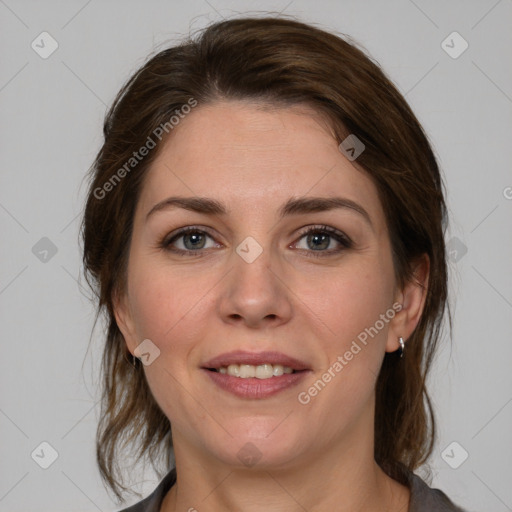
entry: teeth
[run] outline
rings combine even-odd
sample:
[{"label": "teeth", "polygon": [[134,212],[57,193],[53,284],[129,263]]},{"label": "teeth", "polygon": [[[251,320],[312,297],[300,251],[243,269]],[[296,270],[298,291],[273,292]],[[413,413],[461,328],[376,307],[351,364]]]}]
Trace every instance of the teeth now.
[{"label": "teeth", "polygon": [[238,377],[243,378],[252,378],[256,376],[256,369],[254,366],[250,365],[245,365],[245,364],[239,366],[239,372]]},{"label": "teeth", "polygon": [[267,379],[276,376],[280,376],[284,374],[289,374],[293,373],[293,369],[289,367],[278,364],[273,365],[271,364],[264,364],[256,366],[245,364],[237,365],[239,364],[232,364],[227,367],[221,367],[215,370],[223,374],[227,374],[231,376],[242,378],[250,378]]},{"label": "teeth", "polygon": [[284,371],[284,369],[282,365],[276,364],[277,365],[273,365],[273,374],[274,376],[278,376],[283,375]]}]

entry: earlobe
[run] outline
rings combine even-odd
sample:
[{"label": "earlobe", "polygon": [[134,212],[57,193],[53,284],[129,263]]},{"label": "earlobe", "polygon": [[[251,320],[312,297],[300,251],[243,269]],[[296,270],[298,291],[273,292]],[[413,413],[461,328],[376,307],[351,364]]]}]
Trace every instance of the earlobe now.
[{"label": "earlobe", "polygon": [[427,254],[423,254],[414,267],[413,276],[403,289],[399,291],[396,301],[402,305],[402,309],[398,312],[390,323],[390,327],[388,333],[388,339],[386,345],[386,352],[394,352],[400,348],[399,338],[403,338],[406,347],[407,341],[420,321],[425,304],[428,287],[430,267],[430,261]]}]

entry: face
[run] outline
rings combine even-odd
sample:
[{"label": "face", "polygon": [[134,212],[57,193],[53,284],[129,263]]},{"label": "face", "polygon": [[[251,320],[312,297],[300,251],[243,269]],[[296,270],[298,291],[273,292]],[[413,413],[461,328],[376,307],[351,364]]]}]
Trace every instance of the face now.
[{"label": "face", "polygon": [[[146,176],[135,215],[128,267],[127,292],[116,305],[116,317],[131,353],[144,340],[149,340],[150,364],[143,366],[152,394],[171,422],[174,440],[216,461],[241,466],[241,456],[253,451],[260,464],[274,468],[309,459],[319,453],[373,441],[374,386],[385,351],[396,351],[401,328],[412,330],[392,305],[405,299],[395,285],[388,231],[376,187],[366,173],[342,154],[322,118],[306,108],[265,109],[249,103],[228,102],[196,107],[174,130]],[[298,361],[295,372],[265,379],[236,377],[206,369],[210,360],[236,350],[250,354],[234,356],[241,362],[263,363],[258,355],[275,365],[259,370],[280,373],[278,364],[285,355]],[[199,201],[187,208],[161,202],[171,197],[212,199],[226,211],[196,211]],[[310,198],[343,198],[345,206],[308,208]],[[300,201],[282,215],[282,209],[291,199]],[[231,359],[213,365],[226,366]]]}]

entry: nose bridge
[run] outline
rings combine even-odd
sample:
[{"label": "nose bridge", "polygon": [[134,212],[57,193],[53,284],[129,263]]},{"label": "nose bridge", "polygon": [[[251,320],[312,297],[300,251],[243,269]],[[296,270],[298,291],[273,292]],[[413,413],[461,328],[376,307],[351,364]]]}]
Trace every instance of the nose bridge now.
[{"label": "nose bridge", "polygon": [[[232,259],[233,269],[233,283],[236,287],[234,291],[237,291],[247,298],[253,297],[252,301],[262,300],[266,297],[270,297],[277,292],[276,287],[276,271],[271,269],[272,263],[276,264],[276,258],[272,256],[271,242],[267,239],[260,244],[254,236],[248,236],[236,246]],[[261,234],[258,238],[262,239]]]},{"label": "nose bridge", "polygon": [[224,319],[241,319],[253,327],[270,319],[274,321],[284,321],[289,317],[291,310],[287,288],[282,284],[283,277],[279,275],[281,267],[277,256],[273,254],[271,240],[267,236],[263,242],[264,235],[259,236],[262,243],[255,239],[257,235],[245,237],[236,247],[230,259],[232,267],[224,284],[220,306],[220,312]]}]

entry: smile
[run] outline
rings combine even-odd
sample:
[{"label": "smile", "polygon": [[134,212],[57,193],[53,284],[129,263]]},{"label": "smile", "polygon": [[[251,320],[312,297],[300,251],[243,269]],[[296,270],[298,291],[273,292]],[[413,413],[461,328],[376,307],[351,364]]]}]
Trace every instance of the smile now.
[{"label": "smile", "polygon": [[212,369],[222,374],[226,374],[231,376],[245,379],[247,378],[268,379],[274,377],[278,377],[284,374],[290,374],[295,371],[290,367],[277,364],[264,363],[259,365],[239,364],[231,364],[226,367],[224,366]]}]

